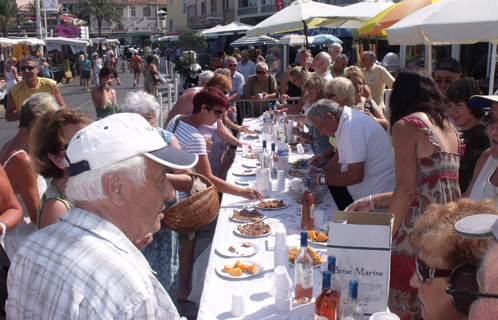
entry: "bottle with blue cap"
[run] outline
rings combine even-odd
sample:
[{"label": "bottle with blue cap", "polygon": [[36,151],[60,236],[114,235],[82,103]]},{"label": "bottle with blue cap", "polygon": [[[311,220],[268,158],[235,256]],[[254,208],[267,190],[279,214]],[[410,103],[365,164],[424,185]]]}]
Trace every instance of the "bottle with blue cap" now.
[{"label": "bottle with blue cap", "polygon": [[358,303],[358,284],[357,280],[351,280],[349,284],[349,296],[348,303],[342,310],[340,320],[363,320],[364,314],[361,308]]}]

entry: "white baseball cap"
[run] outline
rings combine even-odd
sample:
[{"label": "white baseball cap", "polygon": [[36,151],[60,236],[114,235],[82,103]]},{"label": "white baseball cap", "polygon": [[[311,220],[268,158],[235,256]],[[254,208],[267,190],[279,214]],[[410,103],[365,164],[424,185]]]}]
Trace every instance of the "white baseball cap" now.
[{"label": "white baseball cap", "polygon": [[484,238],[495,237],[498,241],[498,216],[491,214],[478,214],[465,217],[456,222],[455,227],[458,234],[464,237],[471,238]]},{"label": "white baseball cap", "polygon": [[176,169],[189,169],[196,165],[199,156],[183,150],[168,146],[155,129],[140,115],[131,113],[123,113],[109,116],[99,121],[94,122],[76,133],[70,142],[66,151],[67,170],[70,176],[75,176],[86,171],[103,168],[138,155],[143,155],[165,166]]}]

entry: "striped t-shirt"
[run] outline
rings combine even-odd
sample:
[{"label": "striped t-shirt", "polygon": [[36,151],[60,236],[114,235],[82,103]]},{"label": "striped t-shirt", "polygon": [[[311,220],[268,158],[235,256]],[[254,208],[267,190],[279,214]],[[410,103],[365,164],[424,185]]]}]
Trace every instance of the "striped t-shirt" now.
[{"label": "striped t-shirt", "polygon": [[[200,133],[198,129],[182,121],[180,121],[174,133],[182,149],[191,153],[199,155],[207,155],[206,142],[204,138]],[[167,131],[172,132],[175,125],[177,119],[181,115],[177,115],[169,122],[166,128]]]}]

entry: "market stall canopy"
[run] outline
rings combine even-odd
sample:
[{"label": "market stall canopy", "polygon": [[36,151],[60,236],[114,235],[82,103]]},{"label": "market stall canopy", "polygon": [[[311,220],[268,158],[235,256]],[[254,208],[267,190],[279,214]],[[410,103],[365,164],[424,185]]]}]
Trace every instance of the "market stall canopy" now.
[{"label": "market stall canopy", "polygon": [[[328,34],[322,34],[315,36],[311,41],[310,39],[311,45],[325,45],[333,43],[337,43],[342,44],[343,42],[338,38],[332,35]],[[313,37],[308,37],[311,38]]]},{"label": "market stall canopy", "polygon": [[167,12],[163,10],[161,10],[156,12],[159,14],[166,14]]},{"label": "market stall canopy", "polygon": [[13,46],[18,44],[31,45],[45,45],[45,44],[44,40],[32,37],[21,37],[15,38],[17,37],[13,37],[11,38],[0,38],[0,45],[3,47],[8,47]]},{"label": "market stall canopy", "polygon": [[439,0],[405,0],[394,5],[386,9],[377,15],[369,21],[363,26],[359,30],[359,34],[364,35],[373,34],[378,35],[382,33],[385,35],[384,29],[388,28],[402,19],[426,6],[438,1]]},{"label": "market stall canopy", "polygon": [[91,45],[91,43],[89,39],[74,38],[58,37],[48,37],[45,39],[45,43],[50,44],[71,45],[71,46],[84,47]]},{"label": "market stall canopy", "polygon": [[236,21],[231,23],[224,26],[218,25],[212,28],[202,31],[202,34],[206,35],[213,34],[218,34],[230,32],[232,33],[235,32],[241,32],[246,31],[252,28],[253,26],[242,23],[238,21]]},{"label": "market stall canopy", "polygon": [[230,46],[235,47],[246,46],[250,46],[255,45],[253,46],[263,45],[267,43],[276,43],[280,42],[276,39],[271,37],[266,36],[252,37],[247,37],[247,36],[238,39],[234,42],[230,44]]},{"label": "market stall canopy", "polygon": [[299,0],[293,2],[288,6],[269,17],[247,31],[246,36],[254,36],[290,32],[302,30],[304,29],[304,21],[314,15],[332,16],[337,11],[341,9],[340,7],[311,1],[312,0]]},{"label": "market stall canopy", "polygon": [[[303,35],[292,34],[290,35],[286,35],[280,38],[279,41],[280,44],[286,44],[290,46],[302,46],[306,45],[306,37]],[[308,41],[311,42],[313,37],[308,37]]]},{"label": "market stall canopy", "polygon": [[119,40],[117,39],[98,38],[97,38],[91,38],[92,43],[112,44],[119,44]]},{"label": "market stall canopy", "polygon": [[324,15],[324,13],[320,12],[315,13],[305,20],[309,28],[325,27],[332,28],[339,28],[358,29],[375,16],[384,10],[394,5],[393,0],[364,0],[366,1],[343,7],[339,10],[329,15]]},{"label": "market stall canopy", "polygon": [[496,28],[498,21],[498,0],[475,0],[471,1],[463,0],[441,0],[415,12],[386,29],[387,38],[391,45],[415,45],[419,44],[434,45],[461,44],[470,44],[479,42],[485,40],[489,40],[493,43],[498,44],[498,28]]},{"label": "market stall canopy", "polygon": [[177,35],[172,35],[170,36],[166,36],[159,38],[159,40],[164,41],[177,41],[179,40],[179,36]]}]

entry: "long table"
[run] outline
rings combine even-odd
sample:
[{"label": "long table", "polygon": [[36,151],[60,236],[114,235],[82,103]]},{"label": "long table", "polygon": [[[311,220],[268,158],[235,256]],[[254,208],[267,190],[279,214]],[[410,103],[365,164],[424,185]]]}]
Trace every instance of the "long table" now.
[{"label": "long table", "polygon": [[[204,285],[199,308],[198,319],[233,319],[234,317],[230,314],[233,291],[243,291],[246,296],[245,306],[247,315],[238,318],[259,320],[264,319],[314,319],[314,301],[321,291],[322,273],[319,268],[314,268],[314,275],[313,300],[306,304],[294,304],[291,311],[282,313],[276,310],[274,306],[274,298],[266,293],[267,285],[263,275],[267,273],[272,273],[274,268],[274,251],[268,250],[267,241],[269,237],[253,238],[242,237],[235,234],[234,230],[239,224],[228,219],[235,209],[241,209],[245,206],[253,205],[257,202],[224,193],[218,220],[209,256],[209,260],[205,273]],[[232,280],[218,275],[214,268],[218,266],[238,259],[223,257],[215,249],[222,244],[242,241],[248,241],[259,248],[258,254],[245,259],[257,261],[264,266],[264,272],[252,278]],[[271,225],[282,223],[287,231],[289,246],[299,246],[300,220],[301,207],[287,190],[280,193],[272,191],[270,197],[283,200],[289,206],[281,210],[258,210],[269,217],[264,221]],[[324,228],[328,222],[332,222],[332,214],[337,208],[331,195],[328,191],[322,202],[316,204],[316,210],[324,210]],[[234,183],[239,177],[232,175],[234,171],[248,169],[241,165],[249,160],[242,157],[241,152],[237,152],[234,162],[227,176],[227,182]],[[261,119],[246,119],[243,123],[253,128],[261,128]],[[322,252],[326,252],[326,246],[311,244],[312,248]],[[291,152],[290,160],[302,157],[311,157],[310,153],[304,156],[298,156],[295,152]],[[290,277],[294,279],[294,268],[289,264],[288,268]],[[260,142],[254,139],[245,139],[241,136],[240,140],[247,142]],[[276,180],[273,180],[273,190],[276,190]],[[287,178],[295,178],[288,175]]]}]

